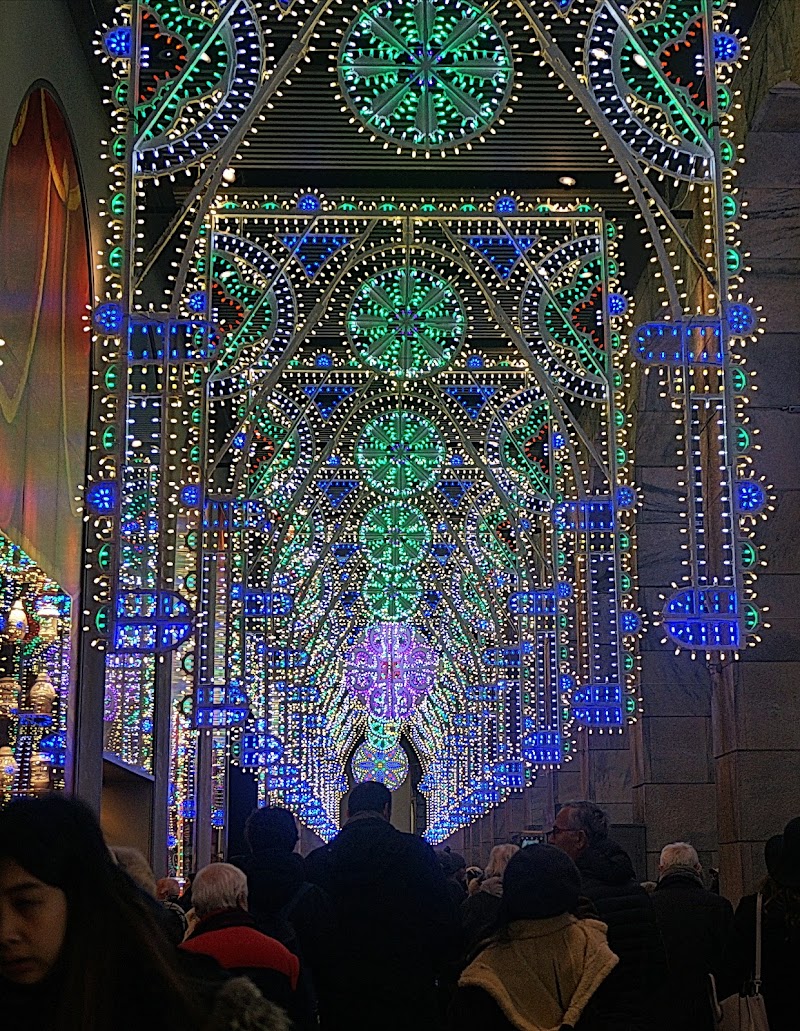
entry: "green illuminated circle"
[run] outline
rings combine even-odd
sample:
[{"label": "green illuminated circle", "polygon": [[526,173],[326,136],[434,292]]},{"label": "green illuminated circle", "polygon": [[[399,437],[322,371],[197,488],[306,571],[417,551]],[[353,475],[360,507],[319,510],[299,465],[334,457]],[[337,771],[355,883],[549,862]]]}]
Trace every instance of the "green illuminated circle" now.
[{"label": "green illuminated circle", "polygon": [[752,632],[759,626],[760,620],[760,614],[758,609],[752,604],[749,603],[744,606],[744,617],[745,627],[747,631]]},{"label": "green illuminated circle", "polygon": [[447,281],[424,269],[406,266],[385,270],[367,280],[355,294],[347,314],[346,327],[351,345],[363,364],[396,377],[411,378],[439,371],[449,364],[462,344],[466,333],[466,313],[459,297]]},{"label": "green illuminated circle", "polygon": [[747,389],[748,376],[747,372],[740,366],[734,366],[731,370],[731,375],[734,391],[738,393],[742,393]]},{"label": "green illuminated circle", "polygon": [[371,747],[380,751],[388,751],[395,747],[399,740],[401,726],[399,721],[383,721],[369,716],[365,734],[366,740]]},{"label": "green illuminated circle", "polygon": [[421,587],[414,574],[406,570],[389,570],[382,568],[373,568],[369,574],[363,586],[363,593],[366,605],[373,616],[379,619],[393,621],[409,618],[416,610],[421,594]]},{"label": "green illuminated circle", "polygon": [[726,220],[731,221],[738,215],[738,203],[735,197],[729,194],[728,194],[723,197],[723,213]]},{"label": "green illuminated circle", "polygon": [[356,464],[363,469],[366,479],[373,488],[398,498],[405,498],[429,488],[434,484],[445,457],[446,449],[440,433],[432,422],[414,412],[399,410],[383,414],[370,421],[365,427],[355,449]]},{"label": "green illuminated circle", "polygon": [[366,515],[360,527],[359,538],[372,563],[394,570],[419,564],[423,559],[430,544],[431,534],[425,516],[418,508],[398,502],[392,502],[372,509]]},{"label": "green illuminated circle", "polygon": [[97,553],[97,561],[98,565],[101,569],[106,570],[110,567],[111,561],[111,546],[107,543],[100,546]]},{"label": "green illuminated circle", "polygon": [[463,0],[379,0],[358,13],[345,32],[338,55],[339,83],[343,96],[359,120],[373,132],[403,147],[437,148],[457,145],[480,135],[496,120],[511,96],[514,78],[512,50],[500,27],[480,4]]},{"label": "green illuminated circle", "polygon": [[757,552],[755,546],[748,541],[742,542],[741,551],[742,566],[747,569],[754,567],[757,561]]},{"label": "green illuminated circle", "polygon": [[742,263],[741,253],[735,248],[731,247],[726,250],[726,262],[728,270],[731,274],[738,272],[741,267]]}]

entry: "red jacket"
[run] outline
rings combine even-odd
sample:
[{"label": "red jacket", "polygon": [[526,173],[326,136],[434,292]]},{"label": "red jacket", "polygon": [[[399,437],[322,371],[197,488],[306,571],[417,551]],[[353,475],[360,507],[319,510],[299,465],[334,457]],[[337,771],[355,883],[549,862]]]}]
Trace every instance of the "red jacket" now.
[{"label": "red jacket", "polygon": [[281,943],[257,930],[253,918],[243,909],[217,911],[202,919],[187,940],[179,946],[183,951],[210,956],[224,969],[250,977],[261,990],[265,997],[278,1004],[290,1008],[297,985],[300,967],[299,959]]}]

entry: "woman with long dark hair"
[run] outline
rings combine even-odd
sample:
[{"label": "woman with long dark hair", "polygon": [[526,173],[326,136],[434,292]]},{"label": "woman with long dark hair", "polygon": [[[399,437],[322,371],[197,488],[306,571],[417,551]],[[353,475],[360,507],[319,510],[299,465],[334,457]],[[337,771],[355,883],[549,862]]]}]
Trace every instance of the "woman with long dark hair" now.
[{"label": "woman with long dark hair", "polygon": [[81,802],[54,795],[46,798],[16,800],[0,812],[0,1010],[4,1027],[31,1027],[41,1031],[168,1031],[222,1030],[229,1027],[233,1016],[249,1006],[248,1016],[259,1018],[250,1026],[268,1031],[286,1031],[283,1013],[264,1001],[254,987],[242,978],[227,982],[213,974],[206,984],[189,978],[140,891],[111,859],[95,817]]}]

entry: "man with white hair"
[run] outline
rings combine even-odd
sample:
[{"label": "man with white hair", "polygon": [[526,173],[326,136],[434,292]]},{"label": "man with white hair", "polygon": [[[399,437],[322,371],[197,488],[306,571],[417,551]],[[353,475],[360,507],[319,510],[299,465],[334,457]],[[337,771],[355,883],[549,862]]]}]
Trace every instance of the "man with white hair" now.
[{"label": "man with white hair", "polygon": [[705,889],[702,878],[702,869],[696,849],[690,843],[679,841],[665,845],[660,855],[658,884],[651,897],[667,955],[670,973],[669,1011],[664,1026],[679,1028],[683,1031],[710,1031],[714,1026],[708,991],[708,973],[718,973],[726,940],[733,920],[733,911],[729,901]]},{"label": "man with white hair", "polygon": [[247,911],[248,892],[246,875],[236,867],[225,863],[215,863],[201,869],[194,880],[192,894],[194,909],[199,921],[180,948],[186,952],[210,956],[224,969],[236,975],[248,977],[261,991],[265,998],[285,1008],[300,1024],[304,1015],[296,1013],[297,1003],[296,991],[299,973],[299,960],[281,943],[257,930],[253,919]]}]

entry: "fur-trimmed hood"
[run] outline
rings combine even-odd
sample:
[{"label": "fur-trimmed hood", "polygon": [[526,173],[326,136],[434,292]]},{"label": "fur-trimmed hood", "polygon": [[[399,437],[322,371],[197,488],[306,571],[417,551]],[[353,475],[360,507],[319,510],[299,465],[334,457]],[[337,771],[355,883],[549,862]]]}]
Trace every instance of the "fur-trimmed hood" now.
[{"label": "fur-trimmed hood", "polygon": [[210,1016],[203,1026],[202,1031],[290,1031],[291,1027],[288,1017],[283,1010],[263,997],[261,993],[247,977],[237,977],[227,980],[222,984],[214,997]]},{"label": "fur-trimmed hood", "polygon": [[459,981],[459,987],[477,987],[488,993],[495,1001],[511,1024],[519,1031],[558,1031],[565,1025],[572,1027],[577,1023],[594,993],[618,962],[618,958],[609,948],[606,935],[606,925],[594,919],[579,920],[569,913],[547,919],[514,921],[502,934],[496,936],[465,970]]}]

